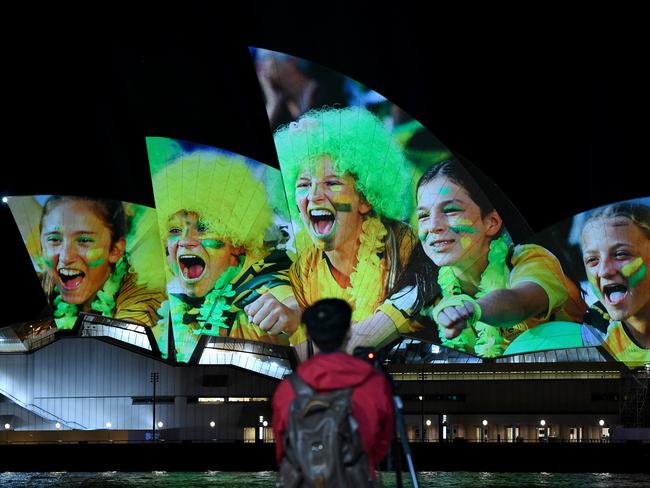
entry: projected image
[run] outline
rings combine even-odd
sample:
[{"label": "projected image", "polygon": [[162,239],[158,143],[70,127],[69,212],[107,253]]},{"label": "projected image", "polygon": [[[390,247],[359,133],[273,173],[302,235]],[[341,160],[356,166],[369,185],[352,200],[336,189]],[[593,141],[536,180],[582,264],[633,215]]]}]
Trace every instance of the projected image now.
[{"label": "projected image", "polygon": [[103,198],[54,195],[56,196],[12,197],[9,204],[53,310],[56,327],[60,329],[73,329],[76,323],[78,312],[82,311],[153,326],[158,319],[156,312],[164,298],[164,276],[160,271],[162,250],[157,240],[154,210],[138,205]]},{"label": "projected image", "polygon": [[166,253],[168,299],[160,309],[159,334],[164,336],[170,315],[173,331],[174,355],[177,361],[189,362],[203,351],[198,345],[210,335],[288,345],[298,326],[299,319],[287,273],[290,263],[286,248],[292,245],[285,198],[277,171],[254,161],[217,149],[182,141],[160,138],[148,138],[147,143],[161,239]]},{"label": "projected image", "polygon": [[255,48],[253,54],[271,125],[295,228],[297,257],[289,273],[300,308],[326,297],[342,298],[352,304],[354,310],[351,349],[356,345],[383,346],[405,333],[486,358],[502,357],[511,342],[524,331],[550,321],[561,327],[580,324],[585,308],[577,286],[565,276],[557,259],[542,246],[514,246],[501,218],[478,185],[446,147],[405,112],[374,91],[353,80],[314,63],[280,53]]},{"label": "projected image", "polygon": [[589,309],[584,319],[585,325],[601,340],[604,349],[612,359],[625,363],[628,367],[638,367],[650,363],[650,279],[647,275],[647,264],[650,257],[650,197],[608,205],[580,214],[541,233],[536,239],[556,246],[564,266],[572,272],[580,283]]},{"label": "projected image", "polygon": [[459,163],[449,160],[434,166],[419,180],[417,191],[418,232],[425,254],[435,265],[440,267],[438,278],[441,296],[433,308],[426,307],[423,311],[437,324],[443,345],[488,358],[498,357],[504,354],[512,340],[527,330],[550,321],[581,323],[585,308],[578,287],[566,277],[556,257],[541,246],[530,244],[514,246],[498,213],[475,182]]},{"label": "projected image", "polygon": [[603,313],[603,317],[609,321],[603,346],[616,360],[621,361],[630,366],[639,366],[650,363],[650,278],[646,269],[650,261],[650,199],[644,203],[621,203],[601,208],[589,216],[582,230],[581,243],[584,264],[588,280],[598,300],[591,308]]},{"label": "projected image", "polygon": [[[395,141],[378,118],[365,109],[349,107],[308,112],[299,121],[276,131],[275,141],[288,197],[291,201],[296,234],[297,258],[290,270],[291,283],[299,306],[303,308],[323,298],[338,298],[346,300],[353,308],[352,348],[357,345],[380,346],[396,338],[398,332],[409,332],[418,327],[417,323],[404,317],[387,300],[417,243],[416,235],[407,223],[413,206],[412,185],[414,170]],[[382,317],[373,317],[380,310]],[[389,317],[399,316],[394,322]]]},{"label": "projected image", "polygon": [[259,83],[265,102],[270,124],[273,131],[298,119],[311,110],[327,107],[343,108],[348,107],[362,107],[376,115],[404,152],[410,162],[420,174],[432,164],[451,157],[451,153],[436,137],[406,112],[380,94],[361,83],[338,72],[313,62],[283,53],[259,48],[251,48],[251,53],[254,60]]}]

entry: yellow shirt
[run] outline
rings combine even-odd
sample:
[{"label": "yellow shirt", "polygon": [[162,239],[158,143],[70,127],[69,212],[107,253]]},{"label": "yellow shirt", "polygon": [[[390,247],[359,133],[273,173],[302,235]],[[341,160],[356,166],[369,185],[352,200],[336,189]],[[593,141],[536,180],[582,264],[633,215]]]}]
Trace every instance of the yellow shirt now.
[{"label": "yellow shirt", "polygon": [[[173,331],[177,360],[183,362],[190,360],[202,336],[207,335],[214,335],[289,346],[289,338],[283,334],[273,336],[264,331],[256,324],[249,321],[247,315],[243,310],[245,300],[253,301],[257,297],[265,293],[270,293],[281,302],[291,295],[292,291],[286,269],[289,260],[283,252],[277,252],[265,257],[246,256],[240,272],[230,281],[233,294],[225,298],[228,307],[223,313],[225,318],[221,327],[217,324],[213,324],[213,329],[204,330],[198,321],[189,319],[189,323],[183,322],[183,313],[175,313],[190,308],[178,296],[170,295],[168,305],[172,312]],[[166,333],[166,328],[164,323],[156,328],[158,343]],[[193,308],[184,312],[198,316],[198,310]]]},{"label": "yellow shirt", "polygon": [[650,363],[650,349],[645,349],[638,346],[629,336],[622,322],[621,321],[611,322],[608,328],[606,337],[603,344],[605,348],[617,361],[622,362],[629,367],[639,367],[644,365]]},{"label": "yellow shirt", "polygon": [[137,284],[136,276],[132,273],[128,273],[124,276],[119,290],[115,299],[116,306],[113,314],[114,318],[129,321],[137,322],[149,327],[155,326],[158,319],[157,311],[161,304],[165,298],[164,290],[158,289],[151,289],[144,285]]},{"label": "yellow shirt", "polygon": [[[391,279],[390,271],[396,262],[399,269],[407,261],[415,244],[415,238],[411,231],[406,231],[403,224],[393,223],[397,230],[388,227],[377,217],[370,217],[363,224],[360,248],[357,257],[357,265],[350,278],[351,286],[343,287],[336,281],[326,254],[312,243],[300,254],[289,270],[289,275],[295,296],[302,309],[320,300],[327,298],[338,298],[347,301],[353,309],[352,322],[359,322],[373,315],[386,298]],[[293,344],[306,340],[302,326],[292,337]],[[395,243],[387,247],[385,243],[389,240]]]},{"label": "yellow shirt", "polygon": [[[533,244],[515,245],[511,258],[511,265],[505,288],[509,289],[526,282],[533,282],[540,286],[545,292],[548,298],[548,307],[544,313],[527,319],[511,327],[503,328],[494,327],[505,340],[503,349],[515,338],[526,330],[549,321],[568,321],[581,323],[586,309],[578,287],[564,275],[559,262],[555,256],[543,247]],[[461,339],[465,352],[476,354],[475,346],[477,339],[476,331],[472,328],[465,328],[461,334]],[[483,290],[487,293],[495,290]]]}]

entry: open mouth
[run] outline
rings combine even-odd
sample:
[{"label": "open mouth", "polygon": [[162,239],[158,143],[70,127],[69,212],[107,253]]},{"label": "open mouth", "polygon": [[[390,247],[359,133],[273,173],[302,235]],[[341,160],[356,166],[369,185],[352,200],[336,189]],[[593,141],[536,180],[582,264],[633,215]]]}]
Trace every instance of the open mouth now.
[{"label": "open mouth", "polygon": [[204,273],[206,268],[204,260],[198,256],[185,254],[178,257],[179,268],[183,278],[187,281],[200,279]]},{"label": "open mouth", "polygon": [[58,275],[61,281],[62,285],[65,290],[71,290],[75,289],[80,286],[86,274],[79,270],[72,268],[60,268],[58,271]]},{"label": "open mouth", "polygon": [[309,216],[313,232],[318,237],[328,237],[333,233],[335,224],[335,216],[333,212],[327,209],[313,209],[309,211]]},{"label": "open mouth", "polygon": [[442,252],[446,250],[454,244],[455,240],[453,239],[440,239],[434,241],[430,243],[430,247],[436,252]]},{"label": "open mouth", "polygon": [[608,284],[603,287],[603,294],[609,304],[614,305],[618,305],[622,303],[625,299],[627,295],[628,290],[627,286],[620,284]]}]

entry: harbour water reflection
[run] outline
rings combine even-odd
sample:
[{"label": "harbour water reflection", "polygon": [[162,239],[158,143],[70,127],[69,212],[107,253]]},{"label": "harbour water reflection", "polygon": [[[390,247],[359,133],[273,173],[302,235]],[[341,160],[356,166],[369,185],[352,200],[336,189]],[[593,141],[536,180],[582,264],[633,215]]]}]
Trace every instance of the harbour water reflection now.
[{"label": "harbour water reflection", "polygon": [[[276,473],[268,471],[245,473],[217,472],[188,473],[174,472],[140,472],[136,473],[108,472],[85,473],[79,472],[66,472],[0,473],[0,486],[5,487],[99,487],[103,486],[116,487],[179,487],[183,488],[213,486],[271,488],[275,486]],[[418,474],[420,486],[441,488],[515,487],[545,487],[600,488],[613,487],[622,488],[647,486],[648,474],[636,473],[611,474],[607,473],[505,473],[483,472],[423,472]],[[385,486],[391,488],[396,486],[395,473],[382,473]],[[411,486],[408,473],[404,473],[404,486]]]}]

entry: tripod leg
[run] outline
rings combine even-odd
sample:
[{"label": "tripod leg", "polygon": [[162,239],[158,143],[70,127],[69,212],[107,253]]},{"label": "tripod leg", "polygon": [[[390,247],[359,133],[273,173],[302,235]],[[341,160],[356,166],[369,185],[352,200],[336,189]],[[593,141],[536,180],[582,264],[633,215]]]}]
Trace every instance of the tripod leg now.
[{"label": "tripod leg", "polygon": [[[411,477],[412,484],[414,488],[419,488],[415,470],[413,465],[411,453],[406,434],[406,431],[404,421],[402,414],[402,399],[398,396],[394,396],[395,412],[395,420],[396,424],[399,429],[400,436],[402,440],[402,445]],[[401,476],[400,478],[400,484],[401,482]]]},{"label": "tripod leg", "polygon": [[393,463],[396,479],[396,488],[403,488],[402,477],[402,471],[401,460],[402,456],[400,443],[398,440],[398,432],[397,417],[395,417],[395,423],[396,423],[394,432],[392,450]]}]

